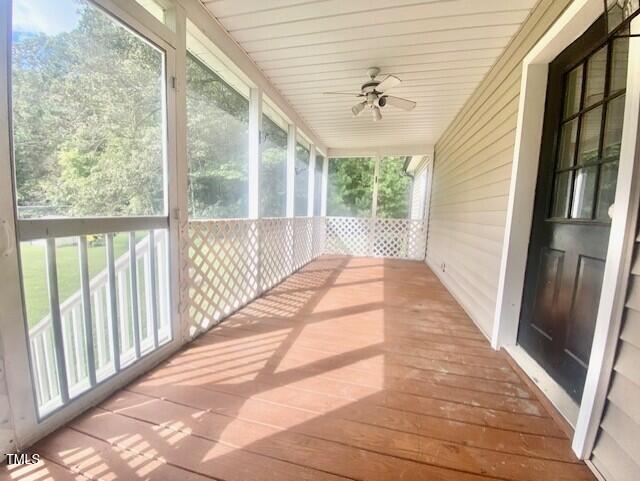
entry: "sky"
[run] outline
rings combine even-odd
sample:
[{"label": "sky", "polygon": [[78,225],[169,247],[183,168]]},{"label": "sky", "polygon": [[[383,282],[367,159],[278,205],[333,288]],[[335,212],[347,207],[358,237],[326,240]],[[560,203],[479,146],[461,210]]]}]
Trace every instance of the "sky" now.
[{"label": "sky", "polygon": [[43,33],[49,35],[53,35],[72,30],[76,25],[79,18],[77,11],[80,5],[76,0],[13,0],[13,35],[14,41],[23,37],[38,33]]}]

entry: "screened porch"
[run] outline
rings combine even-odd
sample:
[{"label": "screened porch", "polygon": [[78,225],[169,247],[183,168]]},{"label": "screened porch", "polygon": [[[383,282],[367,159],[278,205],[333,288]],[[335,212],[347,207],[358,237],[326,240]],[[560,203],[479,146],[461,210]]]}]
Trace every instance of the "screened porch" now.
[{"label": "screened porch", "polygon": [[3,455],[0,480],[119,480],[270,481],[274,480],[635,481],[640,469],[637,361],[640,357],[638,285],[638,151],[640,21],[638,0],[352,0],[11,0],[0,4],[0,443]]}]

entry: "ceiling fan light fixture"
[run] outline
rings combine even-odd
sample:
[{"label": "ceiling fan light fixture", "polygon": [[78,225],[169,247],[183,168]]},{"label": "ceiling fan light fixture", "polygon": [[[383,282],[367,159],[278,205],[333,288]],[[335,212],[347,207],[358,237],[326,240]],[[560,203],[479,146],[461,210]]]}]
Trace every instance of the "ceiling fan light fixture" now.
[{"label": "ceiling fan light fixture", "polygon": [[354,117],[356,117],[364,110],[366,103],[367,102],[360,102],[352,107],[352,112]]},{"label": "ceiling fan light fixture", "polygon": [[[350,108],[354,117],[359,116],[365,108],[371,110],[374,122],[382,119],[381,109],[389,105],[407,112],[413,110],[416,106],[416,102],[410,100],[388,95],[386,91],[400,84],[401,80],[394,75],[387,75],[381,82],[375,79],[380,72],[380,68],[372,67],[367,72],[369,76],[370,80],[361,85],[359,93],[335,92],[323,92],[327,95],[352,96],[358,97],[362,100]],[[606,1],[632,1],[639,2],[640,0],[603,0]]]}]

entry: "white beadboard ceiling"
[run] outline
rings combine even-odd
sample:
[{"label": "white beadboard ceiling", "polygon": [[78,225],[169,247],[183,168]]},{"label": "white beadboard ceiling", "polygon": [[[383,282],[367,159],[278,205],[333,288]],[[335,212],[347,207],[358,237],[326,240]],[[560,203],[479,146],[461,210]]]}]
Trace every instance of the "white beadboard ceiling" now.
[{"label": "white beadboard ceiling", "polygon": [[[201,0],[245,51],[321,140],[332,149],[350,149],[368,147],[425,145],[435,143],[504,49],[533,7],[537,0]],[[389,94],[417,101],[418,106],[410,113],[388,106],[383,109],[383,120],[374,123],[368,110],[355,119],[350,113],[358,98],[322,95],[324,91],[358,92],[361,84],[367,80],[366,69],[373,66],[381,68],[380,80],[387,74],[396,74],[403,84],[390,90]]]}]

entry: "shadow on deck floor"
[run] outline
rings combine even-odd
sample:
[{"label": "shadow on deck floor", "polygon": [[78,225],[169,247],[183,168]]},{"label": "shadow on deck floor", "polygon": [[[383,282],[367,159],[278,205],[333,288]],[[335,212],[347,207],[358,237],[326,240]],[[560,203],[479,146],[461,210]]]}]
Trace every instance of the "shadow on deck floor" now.
[{"label": "shadow on deck floor", "polygon": [[432,272],[421,262],[324,256],[310,264],[108,400],[38,443],[31,449],[45,457],[38,465],[14,468],[0,478],[43,481],[47,479],[283,481],[353,479],[370,481],[395,480],[456,480],[577,481],[594,479],[587,467],[573,456],[567,437],[500,352],[495,352]]}]

